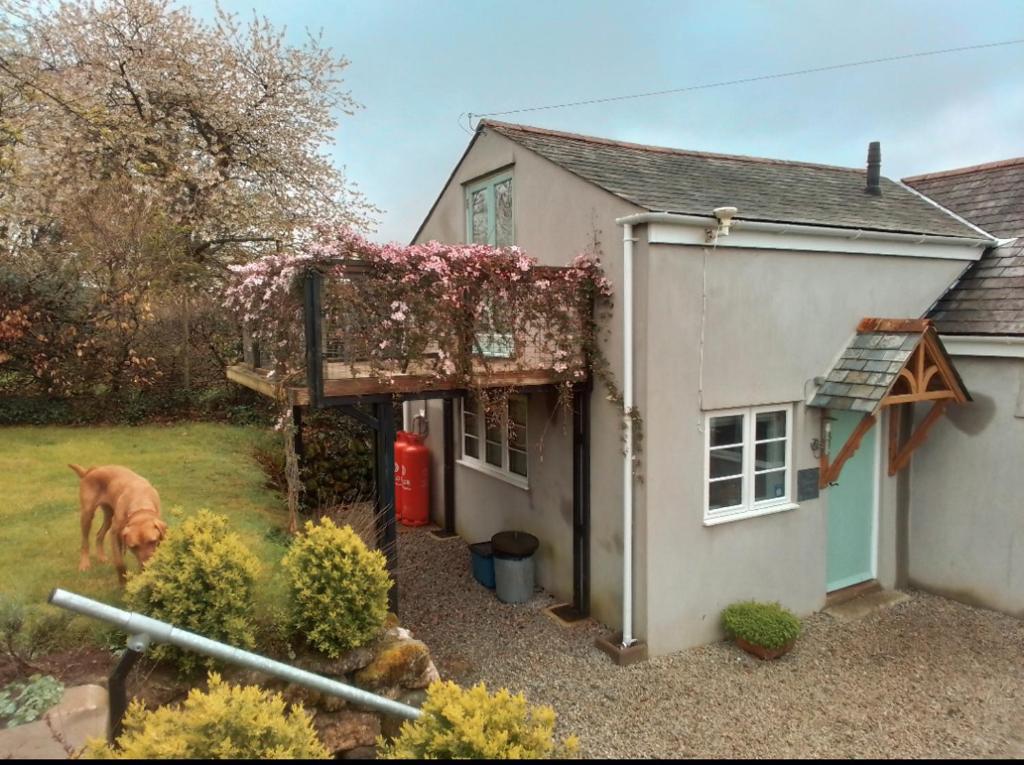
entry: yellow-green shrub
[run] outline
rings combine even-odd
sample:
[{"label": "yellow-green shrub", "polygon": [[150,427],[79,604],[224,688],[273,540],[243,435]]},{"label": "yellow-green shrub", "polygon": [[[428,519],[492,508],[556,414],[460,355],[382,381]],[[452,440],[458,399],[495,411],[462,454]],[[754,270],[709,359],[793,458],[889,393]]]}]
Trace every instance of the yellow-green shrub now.
[{"label": "yellow-green shrub", "polygon": [[[253,600],[254,583],[259,571],[259,561],[245,546],[240,536],[229,530],[226,517],[203,510],[174,528],[143,570],[129,580],[126,590],[126,602],[131,609],[190,631],[237,647],[250,648],[254,645]],[[186,672],[194,670],[203,662],[210,666],[211,661],[196,654],[167,646],[157,646],[151,652],[155,658],[171,658]]]},{"label": "yellow-green shrub", "polygon": [[222,681],[218,674],[210,673],[208,693],[194,688],[181,705],[148,711],[140,703],[133,701],[125,714],[123,733],[112,747],[98,740],[90,742],[85,754],[89,759],[325,759],[330,755],[317,737],[309,717],[299,704],[286,713],[286,704],[280,694],[272,694],[256,686],[232,686]]},{"label": "yellow-green shrub", "polygon": [[521,693],[513,695],[506,688],[489,695],[483,682],[466,691],[453,682],[436,682],[429,687],[421,719],[403,723],[398,737],[390,744],[378,738],[378,757],[384,759],[539,759],[571,757],[577,752],[578,742],[572,735],[559,745],[554,739],[556,712],[549,706],[529,706]]},{"label": "yellow-green shrub", "polygon": [[387,597],[391,584],[384,555],[378,551],[370,551],[350,526],[338,527],[328,518],[324,518],[319,526],[307,521],[304,534],[294,541],[283,561],[291,585],[293,624],[313,647],[331,657],[368,642],[380,633],[387,614]]}]

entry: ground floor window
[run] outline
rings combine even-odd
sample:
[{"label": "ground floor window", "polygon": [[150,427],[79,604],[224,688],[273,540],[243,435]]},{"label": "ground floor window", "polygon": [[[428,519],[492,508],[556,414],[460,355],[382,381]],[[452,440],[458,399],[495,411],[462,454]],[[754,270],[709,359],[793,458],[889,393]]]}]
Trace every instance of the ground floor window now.
[{"label": "ground floor window", "polygon": [[738,519],[793,507],[790,490],[791,481],[792,405],[775,405],[709,412],[705,413],[705,488],[704,521],[709,524]]},{"label": "ground floor window", "polygon": [[461,405],[462,445],[462,463],[495,474],[525,488],[528,475],[527,430],[527,399],[525,395],[516,394],[509,397],[506,408],[496,417],[486,417],[479,401],[471,395],[464,398]]}]

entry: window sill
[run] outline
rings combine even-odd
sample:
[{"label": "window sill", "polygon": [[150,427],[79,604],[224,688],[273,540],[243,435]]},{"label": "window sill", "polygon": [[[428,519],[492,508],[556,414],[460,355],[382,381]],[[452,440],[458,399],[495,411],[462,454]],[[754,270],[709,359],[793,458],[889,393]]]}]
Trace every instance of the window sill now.
[{"label": "window sill", "polygon": [[703,526],[713,526],[731,522],[797,509],[800,505],[796,503],[788,502],[786,503],[761,507],[751,510],[745,510],[717,517],[705,518],[703,522]]},{"label": "window sill", "polygon": [[463,466],[510,484],[525,491],[529,491],[529,486],[528,479],[512,474],[483,463],[471,460],[463,459],[457,459],[456,463]]}]

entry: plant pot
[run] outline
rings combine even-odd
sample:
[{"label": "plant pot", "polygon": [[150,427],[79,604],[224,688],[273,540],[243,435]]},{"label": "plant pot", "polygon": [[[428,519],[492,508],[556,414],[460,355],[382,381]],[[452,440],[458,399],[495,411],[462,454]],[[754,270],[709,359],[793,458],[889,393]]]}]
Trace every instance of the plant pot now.
[{"label": "plant pot", "polygon": [[735,641],[736,645],[751,654],[763,660],[770,660],[775,659],[785,654],[793,647],[795,640],[792,640],[782,646],[775,648],[766,648],[762,646],[750,643],[742,638],[736,636]]}]

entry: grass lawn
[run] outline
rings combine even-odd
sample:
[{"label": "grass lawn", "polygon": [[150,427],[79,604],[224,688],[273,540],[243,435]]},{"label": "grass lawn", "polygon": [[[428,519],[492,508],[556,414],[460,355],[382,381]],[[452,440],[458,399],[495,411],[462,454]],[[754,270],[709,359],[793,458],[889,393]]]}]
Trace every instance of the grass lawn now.
[{"label": "grass lawn", "polygon": [[[17,427],[0,429],[0,595],[28,605],[44,603],[55,586],[119,606],[122,594],[113,565],[95,560],[95,534],[103,520],[99,511],[93,521],[93,567],[85,573],[78,572],[80,533],[78,505],[78,478],[66,465],[75,462],[85,467],[112,464],[123,464],[148,479],[160,493],[163,516],[173,530],[182,517],[206,508],[226,516],[263,564],[259,606],[283,602],[283,585],[276,569],[285,550],[277,531],[286,527],[287,514],[282,499],[264,485],[264,475],[250,455],[259,429],[208,423],[189,423],[164,426],[111,427]],[[125,555],[130,574],[137,569],[137,562],[129,552]]]}]

